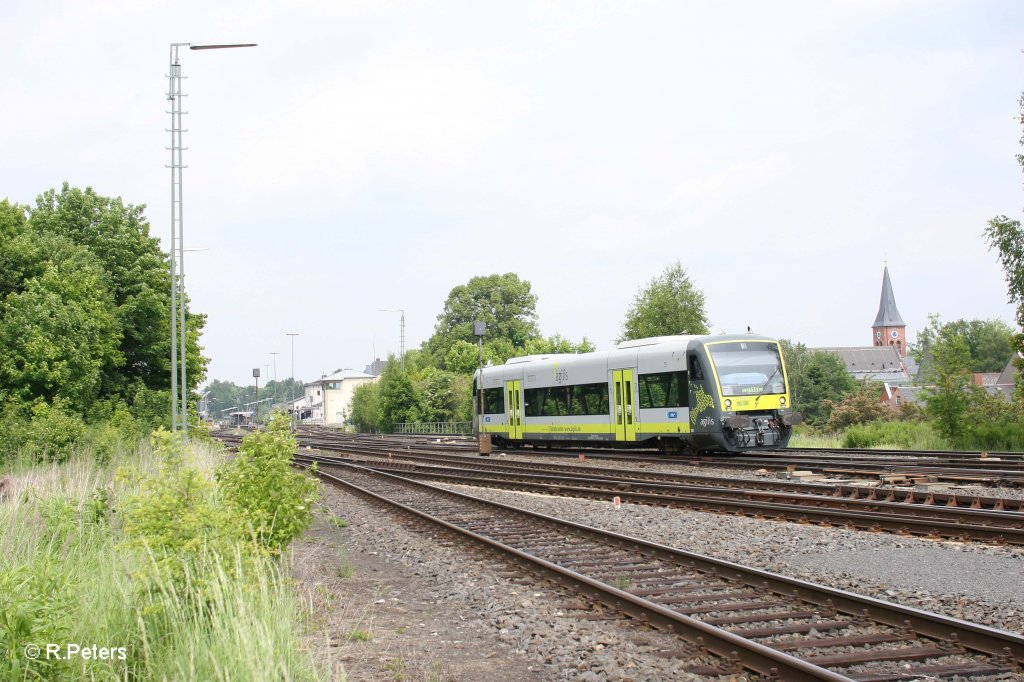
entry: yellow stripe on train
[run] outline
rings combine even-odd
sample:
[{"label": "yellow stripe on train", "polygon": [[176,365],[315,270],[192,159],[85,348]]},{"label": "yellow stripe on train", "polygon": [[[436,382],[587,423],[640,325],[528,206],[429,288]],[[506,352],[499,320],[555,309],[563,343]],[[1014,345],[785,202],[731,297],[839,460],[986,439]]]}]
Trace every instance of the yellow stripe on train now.
[{"label": "yellow stripe on train", "polygon": [[[521,429],[524,434],[615,434],[614,424],[606,424],[524,424]],[[690,432],[690,424],[686,422],[671,422],[655,423],[635,423],[637,433],[650,434],[681,434]],[[498,424],[496,425],[483,425],[483,433],[490,433],[507,434],[509,430],[507,424]]]}]

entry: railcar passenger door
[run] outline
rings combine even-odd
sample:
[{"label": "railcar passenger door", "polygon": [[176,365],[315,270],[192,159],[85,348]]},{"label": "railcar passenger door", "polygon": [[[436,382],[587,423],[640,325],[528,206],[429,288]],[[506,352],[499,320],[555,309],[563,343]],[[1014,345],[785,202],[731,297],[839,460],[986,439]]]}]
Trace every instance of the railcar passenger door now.
[{"label": "railcar passenger door", "polygon": [[622,370],[613,370],[613,419],[615,430],[615,441],[635,441],[637,428],[633,397],[634,378],[632,368]]},{"label": "railcar passenger door", "polygon": [[507,414],[508,436],[511,439],[522,439],[522,410],[521,387],[521,381],[508,381],[506,384],[506,408]]}]

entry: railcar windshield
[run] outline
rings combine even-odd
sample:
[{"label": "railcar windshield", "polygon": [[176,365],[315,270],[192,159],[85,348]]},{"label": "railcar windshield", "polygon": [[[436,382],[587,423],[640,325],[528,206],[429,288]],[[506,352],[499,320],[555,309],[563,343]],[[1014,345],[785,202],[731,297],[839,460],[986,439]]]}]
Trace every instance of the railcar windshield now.
[{"label": "railcar windshield", "polygon": [[730,342],[713,344],[707,346],[716,369],[723,396],[735,396],[785,393],[786,389],[778,345],[772,342]]}]

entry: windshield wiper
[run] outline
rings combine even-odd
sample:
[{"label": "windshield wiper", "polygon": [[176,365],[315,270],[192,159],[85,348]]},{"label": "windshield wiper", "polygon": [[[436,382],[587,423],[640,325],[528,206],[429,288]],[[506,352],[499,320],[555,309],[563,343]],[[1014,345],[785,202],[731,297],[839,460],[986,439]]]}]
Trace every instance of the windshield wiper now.
[{"label": "windshield wiper", "polygon": [[760,398],[771,383],[775,376],[779,374],[781,367],[777,365],[774,371],[762,387],[760,392],[756,398],[754,404],[756,408],[758,402]]}]

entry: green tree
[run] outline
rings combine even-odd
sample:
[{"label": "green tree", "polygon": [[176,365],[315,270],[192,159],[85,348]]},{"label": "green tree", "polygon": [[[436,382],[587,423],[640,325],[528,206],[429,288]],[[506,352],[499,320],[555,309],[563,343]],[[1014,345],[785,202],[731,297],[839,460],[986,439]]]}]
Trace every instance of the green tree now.
[{"label": "green tree", "polygon": [[914,354],[920,361],[923,348],[934,342],[935,333],[963,338],[967,345],[970,357],[969,369],[973,372],[1001,372],[1013,353],[1014,335],[1013,329],[1003,321],[994,319],[986,320],[967,320],[961,319],[953,322],[945,323],[937,330],[927,328],[919,332]]},{"label": "green tree", "polygon": [[926,402],[925,411],[937,430],[952,441],[954,445],[959,444],[963,436],[970,393],[972,389],[970,365],[971,361],[970,350],[966,339],[952,328],[942,324],[938,315],[931,315],[929,327],[922,333],[929,341],[928,345],[931,359],[925,380],[928,386],[924,391]]},{"label": "green tree", "polygon": [[[230,412],[227,408],[245,409],[245,404],[256,401],[256,389],[255,384],[239,386],[229,381],[213,380],[199,391],[206,395],[212,419],[226,418]],[[261,401],[267,398],[273,400],[275,395],[278,403],[285,403],[303,395],[303,383],[299,380],[288,378],[281,380],[268,382],[260,385],[259,394]],[[269,413],[269,403],[262,403],[261,413]]]},{"label": "green tree", "polygon": [[1024,328],[1024,231],[1019,220],[1013,220],[1003,214],[990,220],[985,232],[990,251],[993,247],[999,251],[999,259],[1004,271],[1007,282],[1009,301],[1017,305],[1017,320],[1018,327]]},{"label": "green tree", "polygon": [[462,375],[434,368],[426,369],[418,382],[418,394],[420,398],[419,416],[422,421],[431,422],[469,421],[471,409],[471,378],[467,375]]},{"label": "green tree", "polygon": [[593,352],[595,348],[594,344],[585,337],[578,344],[559,335],[559,333],[549,337],[532,339],[527,342],[524,350],[526,355],[539,354],[571,354]]},{"label": "green tree", "polygon": [[[999,215],[989,221],[984,233],[990,250],[994,248],[998,251],[1000,261],[1006,278],[1009,302],[1016,304],[1016,314],[1017,332],[1014,337],[1014,347],[1018,353],[1024,355],[1024,230],[1019,220],[1012,219],[1004,215]],[[1017,372],[1017,383],[1015,393],[1015,401],[1024,404],[1024,362],[1019,356],[1016,362]],[[1024,127],[1024,93],[1017,102],[1021,112],[1019,120]],[[1024,154],[1018,153],[1015,158],[1024,170]],[[1018,141],[1024,147],[1024,134]]]},{"label": "green tree", "polygon": [[696,287],[679,261],[666,268],[663,274],[651,280],[645,288],[639,291],[627,312],[617,342],[666,335],[689,334],[709,334],[709,322],[705,309],[705,296]]},{"label": "green tree", "polygon": [[379,425],[382,431],[390,433],[394,430],[395,424],[406,422],[416,422],[420,420],[419,398],[412,381],[407,372],[403,370],[397,360],[392,355],[379,381],[380,385],[380,416]]},{"label": "green tree", "polygon": [[[125,362],[120,366],[104,368],[105,393],[127,394],[132,384],[140,383],[150,389],[169,390],[170,356],[169,338],[170,286],[168,258],[160,249],[159,240],[150,236],[143,205],[125,204],[122,199],[101,196],[90,188],[82,190],[64,183],[60,192],[52,188],[39,196],[29,215],[28,223],[36,233],[59,235],[87,248],[101,263],[107,275],[115,313],[121,329],[120,350]],[[207,359],[202,356],[198,338],[205,323],[205,316],[186,313],[188,379],[190,391],[194,391],[205,376]]]},{"label": "green tree", "polygon": [[381,430],[381,383],[379,382],[367,383],[357,386],[353,394],[352,407],[348,421],[361,432],[376,432]]},{"label": "green tree", "polygon": [[857,384],[848,373],[842,360],[837,354],[826,351],[811,351],[802,343],[793,344],[790,340],[780,341],[789,378],[794,408],[801,412],[807,422],[816,426],[822,426],[829,420],[830,406],[840,403],[843,399],[857,390]]},{"label": "green tree", "polygon": [[0,356],[0,398],[29,402],[40,398],[49,402],[62,397],[75,412],[84,415],[102,394],[104,375],[124,363],[120,352],[121,328],[117,322],[105,272],[95,257],[87,250],[60,236],[23,230],[12,239],[0,238],[1,251],[12,257],[10,264],[16,275],[5,283],[6,293],[0,301],[0,346],[5,350]]},{"label": "green tree", "polygon": [[451,346],[445,356],[443,364],[452,372],[460,374],[470,374],[479,367],[480,359],[480,350],[478,346],[467,341],[461,340],[457,340]]},{"label": "green tree", "polygon": [[[25,208],[11,203],[5,199],[0,202],[0,251],[0,300],[9,294],[19,289],[21,281],[27,277],[23,271],[25,264],[24,254],[15,251],[14,246],[20,242],[16,239],[25,233],[27,212]],[[32,245],[21,242],[22,248]]]},{"label": "green tree", "polygon": [[461,340],[476,345],[477,340],[473,333],[473,322],[480,321],[487,324],[485,343],[504,339],[514,348],[522,348],[528,340],[539,336],[535,311],[537,297],[531,291],[531,284],[514,273],[473,277],[465,284],[452,289],[446,300],[433,334],[423,346],[433,358],[433,364],[442,369],[448,369],[446,362],[447,355],[456,342]]}]

